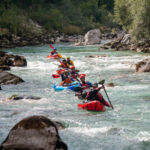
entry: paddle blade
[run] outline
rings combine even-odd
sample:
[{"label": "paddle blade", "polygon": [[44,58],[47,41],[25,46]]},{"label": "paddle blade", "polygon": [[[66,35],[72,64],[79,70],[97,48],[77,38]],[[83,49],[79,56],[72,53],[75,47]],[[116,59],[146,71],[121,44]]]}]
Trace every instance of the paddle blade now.
[{"label": "paddle blade", "polygon": [[59,78],[61,76],[57,74],[52,74],[52,77],[55,78]]},{"label": "paddle blade", "polygon": [[50,46],[53,50],[55,48],[50,44]]},{"label": "paddle blade", "polygon": [[66,70],[64,69],[59,69],[61,70],[57,70],[56,73],[59,74],[60,74]]},{"label": "paddle blade", "polygon": [[59,58],[62,58],[62,55],[58,53],[59,54],[57,54]]}]

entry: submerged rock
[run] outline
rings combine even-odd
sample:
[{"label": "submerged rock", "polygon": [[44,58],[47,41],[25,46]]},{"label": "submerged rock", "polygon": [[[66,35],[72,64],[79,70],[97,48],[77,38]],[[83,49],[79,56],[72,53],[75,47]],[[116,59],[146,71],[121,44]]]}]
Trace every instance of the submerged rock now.
[{"label": "submerged rock", "polygon": [[146,59],[142,61],[141,61],[134,65],[136,66],[135,71],[138,72],[150,72],[150,59]]},{"label": "submerged rock", "polygon": [[32,96],[22,95],[18,96],[20,95],[13,95],[7,99],[12,100],[20,100],[25,99],[38,100],[42,98],[37,96]]},{"label": "submerged rock", "polygon": [[112,83],[108,83],[106,86],[110,87],[114,87],[115,86],[114,83],[110,82]]},{"label": "submerged rock", "polygon": [[106,55],[88,55],[90,56],[86,56],[84,57],[91,58],[95,58],[106,57]]},{"label": "submerged rock", "polygon": [[12,74],[5,71],[0,70],[0,84],[5,84],[3,85],[12,84],[18,84],[24,82],[24,80],[17,76]]},{"label": "submerged rock", "polygon": [[61,140],[59,135],[58,130],[54,122],[47,118],[43,116],[33,116],[26,118],[21,121],[14,126],[11,130],[9,134],[5,140],[1,145],[0,149],[3,150],[7,150],[9,149],[14,150],[18,149],[30,150],[66,150],[68,149],[66,144]]}]

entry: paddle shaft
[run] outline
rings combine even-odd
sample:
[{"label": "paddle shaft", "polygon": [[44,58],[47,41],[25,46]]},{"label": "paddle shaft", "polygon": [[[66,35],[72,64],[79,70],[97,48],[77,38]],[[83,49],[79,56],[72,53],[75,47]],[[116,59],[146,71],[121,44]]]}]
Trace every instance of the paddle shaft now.
[{"label": "paddle shaft", "polygon": [[112,109],[114,109],[112,104],[110,100],[106,90],[104,86],[104,90],[109,102],[111,105]]},{"label": "paddle shaft", "polygon": [[50,48],[54,49],[54,48],[50,43]]}]

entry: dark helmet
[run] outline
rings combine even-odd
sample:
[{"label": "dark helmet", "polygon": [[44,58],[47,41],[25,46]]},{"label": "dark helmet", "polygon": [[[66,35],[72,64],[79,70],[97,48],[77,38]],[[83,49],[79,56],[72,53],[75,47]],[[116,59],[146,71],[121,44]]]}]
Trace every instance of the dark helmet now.
[{"label": "dark helmet", "polygon": [[54,50],[57,50],[55,47]]}]

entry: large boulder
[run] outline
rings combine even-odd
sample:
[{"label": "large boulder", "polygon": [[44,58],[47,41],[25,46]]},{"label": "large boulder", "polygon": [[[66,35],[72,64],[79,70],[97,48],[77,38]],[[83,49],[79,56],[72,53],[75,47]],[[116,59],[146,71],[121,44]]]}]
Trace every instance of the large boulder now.
[{"label": "large boulder", "polygon": [[101,33],[99,29],[94,29],[89,31],[85,34],[84,39],[84,45],[91,45],[96,44],[100,44],[101,40]]},{"label": "large boulder", "polygon": [[25,58],[23,57],[25,56],[20,56],[16,55],[14,56],[13,57],[13,66],[21,67],[26,66],[27,66],[27,62]]},{"label": "large boulder", "polygon": [[125,34],[122,39],[121,42],[122,44],[126,44],[127,45],[131,43],[131,34]]},{"label": "large boulder", "polygon": [[0,84],[5,84],[3,85],[12,84],[18,84],[24,82],[24,80],[19,77],[17,77],[17,76],[7,72],[0,70]]},{"label": "large boulder", "polygon": [[21,67],[27,66],[27,62],[25,58],[22,56],[10,54],[3,52],[0,51],[0,69],[5,70],[10,70],[10,66],[14,66]]},{"label": "large boulder", "polygon": [[136,66],[135,71],[138,72],[150,72],[150,59],[146,59],[142,61],[141,61],[134,65]]},{"label": "large boulder", "polygon": [[68,149],[66,144],[61,140],[59,135],[58,130],[54,122],[47,118],[43,116],[32,116],[27,118],[26,118],[21,121],[14,126],[11,130],[8,136],[5,140],[1,145],[0,149],[3,150],[17,150],[15,149],[22,150],[63,150],[67,150]]}]

